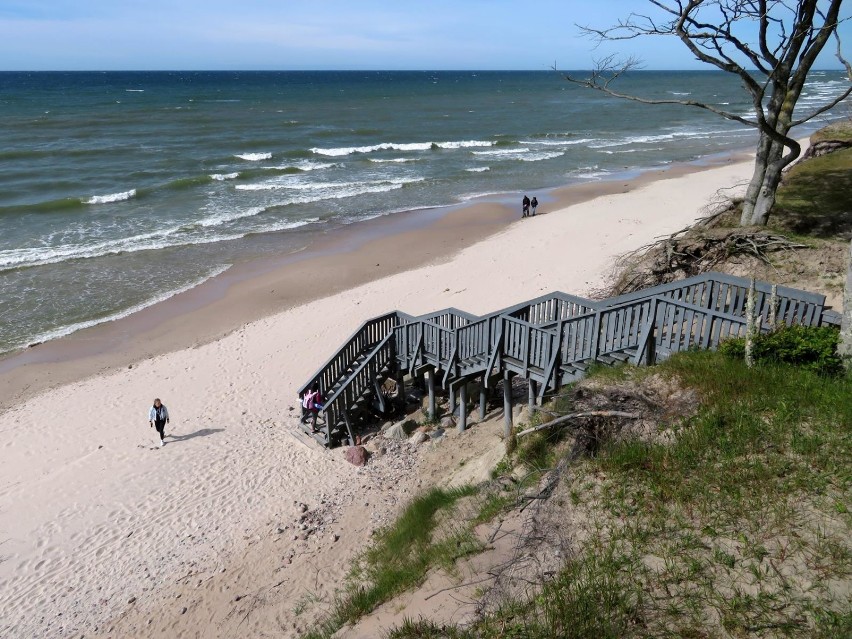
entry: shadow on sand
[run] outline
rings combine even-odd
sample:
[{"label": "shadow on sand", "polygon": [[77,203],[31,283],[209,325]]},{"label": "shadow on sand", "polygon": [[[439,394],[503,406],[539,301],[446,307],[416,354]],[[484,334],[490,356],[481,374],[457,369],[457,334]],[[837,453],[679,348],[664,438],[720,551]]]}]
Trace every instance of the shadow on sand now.
[{"label": "shadow on sand", "polygon": [[204,428],[185,435],[178,435],[170,434],[166,435],[166,439],[167,443],[182,441],[186,441],[194,438],[207,436],[226,430],[223,428]]}]

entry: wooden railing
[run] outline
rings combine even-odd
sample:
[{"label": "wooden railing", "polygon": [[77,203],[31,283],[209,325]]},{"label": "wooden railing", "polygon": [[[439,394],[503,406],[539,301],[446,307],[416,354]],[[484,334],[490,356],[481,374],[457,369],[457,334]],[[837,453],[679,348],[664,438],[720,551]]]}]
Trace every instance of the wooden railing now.
[{"label": "wooden railing", "polygon": [[350,374],[353,363],[370,348],[379,342],[398,324],[407,320],[411,316],[395,311],[366,321],[352,334],[338,351],[322,365],[298,391],[300,397],[316,383],[322,392],[326,393]]},{"label": "wooden railing", "polygon": [[[748,280],[718,273],[710,273],[597,302],[556,292],[480,317],[452,308],[417,317],[396,311],[366,321],[299,391],[300,396],[316,382],[328,395],[324,409],[329,425],[349,424],[347,411],[373,389],[393,369],[412,372],[426,365],[443,373],[443,384],[475,375],[488,375],[495,370],[506,370],[543,382],[541,392],[581,373],[584,364],[599,360],[629,359],[635,363],[649,363],[678,351],[694,348],[715,348],[726,338],[744,334]],[[759,328],[766,331],[774,325],[837,323],[839,314],[824,309],[825,296],[786,287],[755,283],[755,305]]]}]

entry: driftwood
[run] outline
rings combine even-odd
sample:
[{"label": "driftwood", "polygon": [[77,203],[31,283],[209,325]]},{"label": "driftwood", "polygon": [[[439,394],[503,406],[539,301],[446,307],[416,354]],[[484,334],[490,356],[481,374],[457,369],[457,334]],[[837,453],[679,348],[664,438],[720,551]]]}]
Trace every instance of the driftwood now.
[{"label": "driftwood", "polygon": [[620,411],[605,410],[601,411],[587,411],[572,413],[568,414],[546,423],[521,431],[515,436],[519,438],[528,434],[564,424],[572,420],[588,417],[616,417],[634,419],[640,418],[640,414]]}]

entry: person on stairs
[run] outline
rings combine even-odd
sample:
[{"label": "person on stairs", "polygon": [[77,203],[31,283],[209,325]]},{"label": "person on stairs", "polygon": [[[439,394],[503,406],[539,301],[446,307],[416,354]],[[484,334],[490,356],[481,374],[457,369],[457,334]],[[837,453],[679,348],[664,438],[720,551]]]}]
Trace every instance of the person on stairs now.
[{"label": "person on stairs", "polygon": [[319,391],[319,387],[316,381],[302,398],[302,403],[303,411],[302,422],[307,424],[310,420],[312,432],[316,432],[316,424],[319,410],[323,410],[322,397]]}]

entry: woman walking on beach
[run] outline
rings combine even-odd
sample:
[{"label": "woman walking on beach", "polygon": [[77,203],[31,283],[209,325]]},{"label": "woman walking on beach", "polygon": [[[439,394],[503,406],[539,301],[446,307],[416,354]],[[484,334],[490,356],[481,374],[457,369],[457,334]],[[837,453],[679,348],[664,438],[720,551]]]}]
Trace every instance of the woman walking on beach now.
[{"label": "woman walking on beach", "polygon": [[528,196],[524,195],[522,202],[522,217],[528,217],[529,214],[530,200]]},{"label": "woman walking on beach", "polygon": [[536,215],[536,209],[538,205],[538,201],[536,197],[534,195],[530,203],[531,211],[531,215],[534,216]]},{"label": "woman walking on beach", "polygon": [[169,423],[169,414],[166,407],[159,398],[155,398],[153,404],[153,405],[149,411],[149,422],[151,426],[156,428],[160,438],[160,447],[163,447],[165,443],[164,440],[165,435],[164,432],[165,424]]}]

